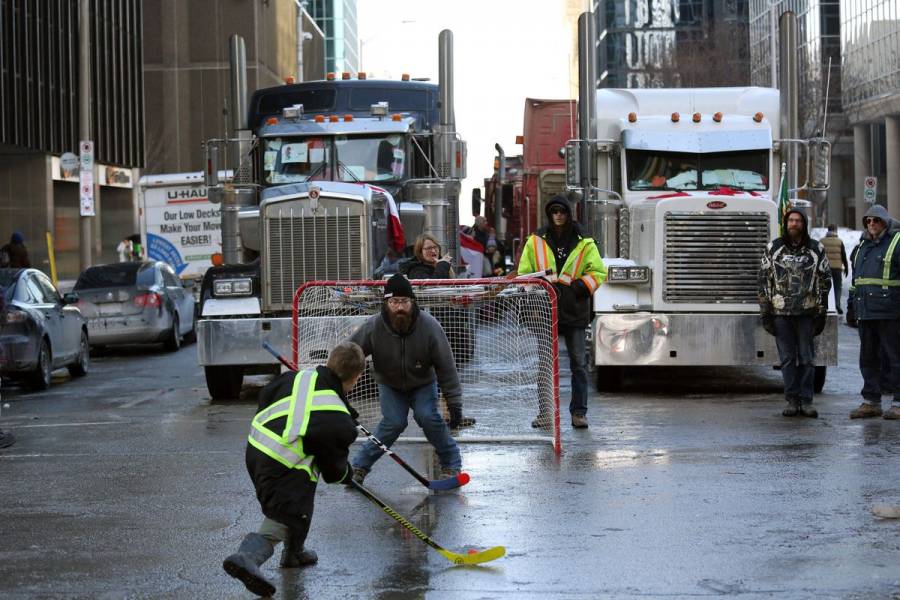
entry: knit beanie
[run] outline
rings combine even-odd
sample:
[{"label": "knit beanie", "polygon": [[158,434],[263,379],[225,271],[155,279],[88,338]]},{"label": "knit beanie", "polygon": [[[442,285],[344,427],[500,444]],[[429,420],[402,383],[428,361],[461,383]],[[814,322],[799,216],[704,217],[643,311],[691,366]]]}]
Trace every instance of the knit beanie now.
[{"label": "knit beanie", "polygon": [[412,286],[404,275],[397,273],[390,278],[387,283],[384,290],[384,299],[395,297],[404,297],[412,299],[416,299]]}]

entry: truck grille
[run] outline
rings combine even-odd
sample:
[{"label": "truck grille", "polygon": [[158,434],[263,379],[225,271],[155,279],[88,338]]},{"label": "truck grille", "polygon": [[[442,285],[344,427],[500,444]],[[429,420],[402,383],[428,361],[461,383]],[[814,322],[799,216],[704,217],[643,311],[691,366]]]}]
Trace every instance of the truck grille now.
[{"label": "truck grille", "polygon": [[316,214],[307,209],[277,207],[267,213],[265,225],[268,241],[267,252],[265,256],[266,306],[270,309],[291,309],[294,292],[304,282],[318,280],[358,279],[363,278],[362,245],[362,233],[365,221],[364,216],[333,208],[325,214]]},{"label": "truck grille", "polygon": [[724,304],[729,303],[751,304],[757,302],[757,277],[762,256],[769,239],[769,216],[764,212],[744,213],[700,213],[672,212],[665,215],[665,259],[663,293],[666,303]]}]

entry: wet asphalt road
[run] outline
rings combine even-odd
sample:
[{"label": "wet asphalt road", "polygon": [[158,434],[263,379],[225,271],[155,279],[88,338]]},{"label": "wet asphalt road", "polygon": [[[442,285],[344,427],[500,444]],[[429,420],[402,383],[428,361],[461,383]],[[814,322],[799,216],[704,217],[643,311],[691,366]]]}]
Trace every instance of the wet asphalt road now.
[{"label": "wet asphalt road", "polygon": [[[631,373],[623,393],[591,396],[588,431],[573,431],[564,419],[562,456],[557,458],[549,445],[465,445],[462,456],[473,481],[459,492],[430,495],[394,463],[384,458],[367,480],[369,487],[443,546],[457,551],[505,544],[508,556],[483,567],[456,567],[404,531],[361,496],[340,486],[320,486],[309,546],[319,552],[320,564],[303,571],[279,571],[275,556],[264,568],[279,588],[277,598],[477,599],[737,596],[741,598],[900,598],[900,520],[876,520],[869,509],[876,503],[900,504],[900,422],[848,420],[847,413],[859,402],[856,331],[841,327],[841,367],[830,370],[818,420],[782,418],[779,373],[768,370],[647,369]],[[173,355],[156,349],[123,349],[95,359],[91,374],[72,381],[60,371],[50,390],[41,394],[4,386],[0,427],[14,430],[19,442],[0,453],[0,598],[251,598],[241,585],[221,572],[221,561],[260,520],[243,461],[243,447],[256,393],[265,378],[253,378],[241,403],[211,404],[192,345]],[[399,444],[395,449],[422,471],[433,468],[430,451],[418,444]]]}]

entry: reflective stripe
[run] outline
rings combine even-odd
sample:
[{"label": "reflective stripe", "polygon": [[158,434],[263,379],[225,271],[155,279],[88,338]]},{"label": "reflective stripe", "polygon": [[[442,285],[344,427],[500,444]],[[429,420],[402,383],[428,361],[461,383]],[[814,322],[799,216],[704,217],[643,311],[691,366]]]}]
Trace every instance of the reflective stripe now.
[{"label": "reflective stripe", "polygon": [[881,279],[873,278],[859,278],[855,280],[857,286],[862,285],[872,285],[886,287],[900,287],[900,280]]},{"label": "reflective stripe", "polygon": [[[900,280],[896,279],[891,279],[891,270],[893,254],[900,241],[900,233],[895,233],[887,250],[884,259],[882,278],[856,278],[853,283],[850,289],[855,290],[854,286],[865,285],[869,285],[880,286],[885,289],[889,287],[900,287]],[[867,240],[863,240],[858,248],[862,249]],[[858,265],[854,263],[854,271],[858,270]],[[857,251],[857,260],[860,254]]]},{"label": "reflective stripe", "polygon": [[537,265],[539,271],[546,271],[549,267],[547,253],[547,243],[537,235],[532,236],[533,244],[533,251]]},{"label": "reflective stripe", "polygon": [[261,423],[265,423],[273,419],[287,414],[290,407],[291,398],[289,396],[278,401],[256,415],[255,420],[259,420]]},{"label": "reflective stripe", "polygon": [[312,475],[312,467],[315,460],[313,456],[306,456],[292,447],[285,446],[279,441],[269,436],[274,436],[271,431],[263,427],[261,431],[255,422],[249,434],[249,443],[270,457],[289,468],[305,469]]},{"label": "reflective stripe", "polygon": [[570,282],[573,277],[577,277],[578,275],[581,264],[583,261],[584,255],[587,248],[587,244],[582,242],[582,248],[577,257],[575,261],[571,270],[566,273],[566,275],[569,279]]},{"label": "reflective stripe", "polygon": [[588,288],[592,294],[599,286],[599,284],[595,278],[590,274],[586,274],[580,278],[585,284]]},{"label": "reflective stripe", "polygon": [[[893,238],[892,241],[887,250],[884,262],[883,273],[882,279],[886,280],[890,280],[891,265],[893,253],[900,239],[900,233],[896,233]],[[888,286],[892,284],[884,284]]]},{"label": "reflective stripe", "polygon": [[[314,388],[317,372],[308,370],[303,370],[295,378],[292,394],[292,409],[289,415],[285,430],[285,438],[288,443],[292,443],[305,432],[306,416],[305,404]],[[297,399],[302,400],[302,404],[298,405]]]}]

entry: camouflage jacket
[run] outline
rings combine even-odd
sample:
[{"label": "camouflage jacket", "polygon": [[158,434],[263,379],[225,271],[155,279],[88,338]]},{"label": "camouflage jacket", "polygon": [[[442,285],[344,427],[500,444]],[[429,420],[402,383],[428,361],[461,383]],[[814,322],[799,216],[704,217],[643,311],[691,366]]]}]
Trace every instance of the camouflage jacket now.
[{"label": "camouflage jacket", "polygon": [[828,297],[831,287],[831,271],[824,248],[818,241],[807,238],[805,242],[795,246],[787,242],[784,237],[780,237],[769,243],[761,261],[761,266],[758,276],[758,297],[761,313],[786,316],[811,315],[826,311],[828,306]]}]

